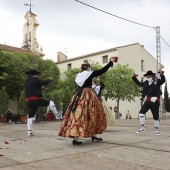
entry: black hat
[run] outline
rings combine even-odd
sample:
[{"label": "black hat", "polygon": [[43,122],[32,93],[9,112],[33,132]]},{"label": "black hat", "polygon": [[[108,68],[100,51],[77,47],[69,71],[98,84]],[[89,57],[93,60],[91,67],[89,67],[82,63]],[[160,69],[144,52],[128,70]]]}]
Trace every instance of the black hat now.
[{"label": "black hat", "polygon": [[155,73],[154,73],[150,70],[148,71],[147,72],[147,73],[142,76],[144,76],[147,77],[145,76],[151,75],[155,75]]},{"label": "black hat", "polygon": [[36,70],[30,70],[26,72],[25,73],[25,74],[30,75],[35,75],[40,74],[40,72]]}]

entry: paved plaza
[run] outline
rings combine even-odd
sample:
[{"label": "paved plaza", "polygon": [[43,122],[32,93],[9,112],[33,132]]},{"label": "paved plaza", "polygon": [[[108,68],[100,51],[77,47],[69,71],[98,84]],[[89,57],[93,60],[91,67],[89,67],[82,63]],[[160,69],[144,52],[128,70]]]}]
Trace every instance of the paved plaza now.
[{"label": "paved plaza", "polygon": [[111,126],[109,126],[101,136],[104,140],[101,142],[92,142],[91,139],[82,139],[83,144],[80,146],[72,146],[72,139],[67,138],[63,138],[57,135],[60,127],[61,121],[50,122],[34,123],[33,128],[35,135],[34,137],[27,137],[26,133],[27,129],[26,124],[14,124],[10,125],[0,124],[0,170],[54,170],[107,170],[166,170],[170,169],[170,120],[161,120],[160,132],[161,136],[154,136],[153,120],[150,119],[146,120],[146,132],[139,134],[134,133],[139,129],[139,120],[135,119],[128,120],[118,120]]}]

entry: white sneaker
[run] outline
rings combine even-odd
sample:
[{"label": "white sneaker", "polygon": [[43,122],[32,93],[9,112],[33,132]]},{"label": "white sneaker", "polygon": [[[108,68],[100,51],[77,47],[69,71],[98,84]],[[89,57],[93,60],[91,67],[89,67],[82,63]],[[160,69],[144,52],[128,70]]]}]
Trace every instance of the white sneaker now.
[{"label": "white sneaker", "polygon": [[32,132],[27,134],[29,138],[30,137],[34,136],[34,135]]},{"label": "white sneaker", "polygon": [[138,134],[144,132],[145,132],[145,131],[144,127],[141,127],[136,133]]},{"label": "white sneaker", "polygon": [[55,119],[58,120],[60,119],[60,116],[59,115],[55,115]]},{"label": "white sneaker", "polygon": [[155,136],[156,134],[157,136],[161,134],[157,131],[159,130],[156,130],[155,132]]}]

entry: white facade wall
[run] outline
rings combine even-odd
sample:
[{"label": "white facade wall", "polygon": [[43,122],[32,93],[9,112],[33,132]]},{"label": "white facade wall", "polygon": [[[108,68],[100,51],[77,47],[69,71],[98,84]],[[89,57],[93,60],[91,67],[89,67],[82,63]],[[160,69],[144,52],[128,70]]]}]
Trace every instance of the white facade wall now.
[{"label": "white facade wall", "polygon": [[[102,51],[87,55],[66,60],[67,61],[58,62],[56,63],[60,70],[61,74],[61,79],[65,79],[65,75],[64,72],[67,71],[67,65],[70,64],[72,65],[72,68],[80,68],[80,67],[84,60],[88,60],[90,64],[93,60],[95,62],[99,62],[99,64],[103,66],[107,64],[103,64],[103,57],[101,56],[105,56],[108,55],[108,59],[116,55],[119,58],[118,63],[122,65],[124,65],[128,64],[130,68],[132,68],[138,76],[138,78],[140,81],[142,76],[149,70],[153,70],[151,71],[156,72],[156,66],[157,62],[155,58],[148,53],[140,44],[136,43],[136,44],[127,45],[127,46],[118,47]],[[122,115],[121,119],[125,119],[126,115],[128,109],[130,113],[132,117],[133,118],[138,118],[138,114],[141,107],[141,102],[140,98],[136,98],[135,102],[120,101],[120,106],[119,110]],[[110,108],[111,107],[112,107],[112,111],[114,115],[113,107],[117,105],[116,102],[117,101],[109,100],[107,102]],[[141,60],[145,61],[144,62],[144,71],[141,70]],[[152,117],[151,112],[148,112],[146,116],[148,118]]]}]

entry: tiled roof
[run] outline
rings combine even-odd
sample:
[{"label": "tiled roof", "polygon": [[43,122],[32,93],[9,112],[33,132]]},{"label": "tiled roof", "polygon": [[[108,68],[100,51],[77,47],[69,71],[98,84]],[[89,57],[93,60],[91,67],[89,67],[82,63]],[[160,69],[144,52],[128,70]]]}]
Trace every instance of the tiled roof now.
[{"label": "tiled roof", "polygon": [[5,51],[16,52],[26,53],[35,54],[29,50],[24,49],[16,47],[10,46],[8,45],[0,44],[0,49],[1,49]]}]

